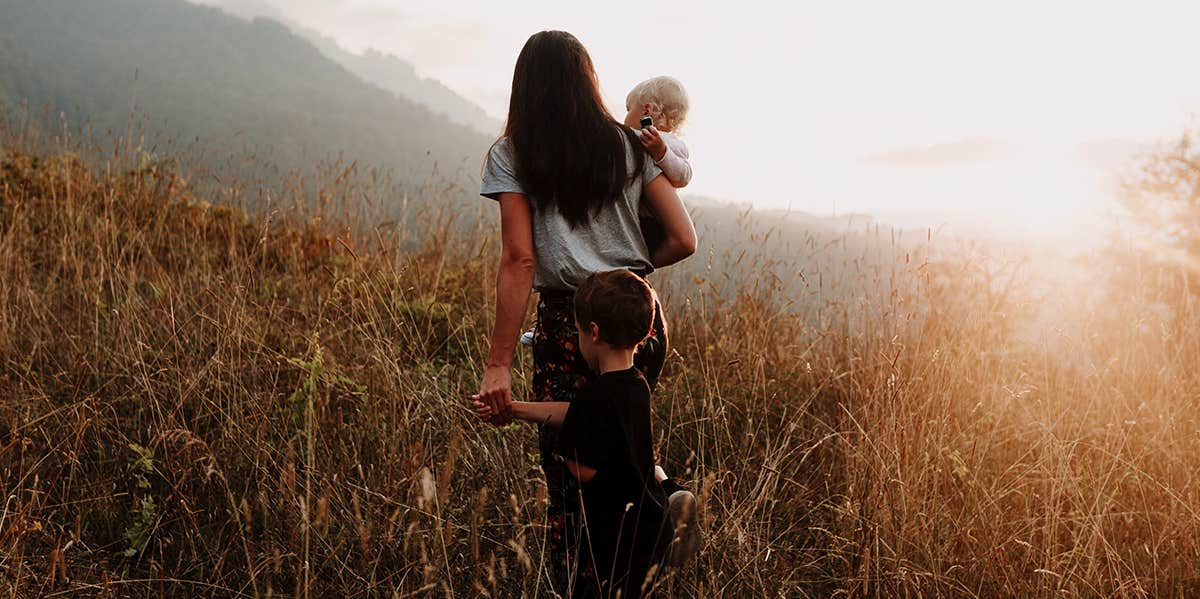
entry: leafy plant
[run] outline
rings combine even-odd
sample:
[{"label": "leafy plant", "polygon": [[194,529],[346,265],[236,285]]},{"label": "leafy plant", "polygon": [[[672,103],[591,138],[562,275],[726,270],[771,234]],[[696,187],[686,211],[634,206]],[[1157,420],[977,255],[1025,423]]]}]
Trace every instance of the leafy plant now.
[{"label": "leafy plant", "polygon": [[[124,537],[128,543],[128,547],[122,552],[125,557],[133,557],[143,550],[151,538],[154,526],[158,517],[158,509],[153,496],[148,494],[140,498],[138,509],[134,510],[134,519],[124,533]],[[134,457],[129,464],[137,489],[148,490],[152,487],[149,477],[154,471],[154,452],[136,443],[130,443],[128,447],[134,452]]]}]

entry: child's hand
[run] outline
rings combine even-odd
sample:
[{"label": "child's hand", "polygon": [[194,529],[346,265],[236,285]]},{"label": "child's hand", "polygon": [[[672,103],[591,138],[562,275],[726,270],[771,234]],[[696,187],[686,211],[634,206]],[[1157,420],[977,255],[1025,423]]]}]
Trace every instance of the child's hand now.
[{"label": "child's hand", "polygon": [[472,409],[479,418],[489,422],[493,414],[493,411],[490,405],[480,400],[479,395],[471,395]]},{"label": "child's hand", "polygon": [[656,127],[652,126],[651,127],[642,129],[640,138],[641,142],[644,147],[656,161],[661,161],[667,152],[667,148],[666,144],[662,139]]},{"label": "child's hand", "polygon": [[507,424],[511,422],[511,418],[506,418],[495,412],[489,404],[481,401],[479,395],[471,395],[473,410],[480,419],[491,424],[499,426]]}]

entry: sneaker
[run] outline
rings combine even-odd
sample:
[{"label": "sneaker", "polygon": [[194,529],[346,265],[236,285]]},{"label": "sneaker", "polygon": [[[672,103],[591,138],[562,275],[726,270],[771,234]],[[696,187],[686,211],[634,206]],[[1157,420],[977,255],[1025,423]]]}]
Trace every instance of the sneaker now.
[{"label": "sneaker", "polygon": [[672,543],[666,560],[667,564],[673,567],[679,567],[692,558],[698,551],[701,540],[701,534],[697,517],[698,501],[692,492],[682,489],[671,493],[668,499],[668,510],[670,521],[674,528]]},{"label": "sneaker", "polygon": [[523,333],[520,338],[520,343],[527,346],[532,346],[534,341],[535,326],[531,326],[528,330]]}]

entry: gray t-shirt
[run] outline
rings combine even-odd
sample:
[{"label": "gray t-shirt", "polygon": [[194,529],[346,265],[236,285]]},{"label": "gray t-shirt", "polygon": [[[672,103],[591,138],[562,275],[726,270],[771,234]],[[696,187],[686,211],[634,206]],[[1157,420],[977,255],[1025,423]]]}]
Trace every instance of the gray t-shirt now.
[{"label": "gray t-shirt", "polygon": [[[621,196],[594,215],[589,223],[573,230],[565,219],[552,206],[540,211],[531,197],[533,243],[536,263],[534,286],[538,291],[573,290],[592,272],[622,269],[648,271],[652,269],[649,253],[639,225],[638,211],[644,188],[663,171],[647,156],[641,175],[627,184]],[[526,193],[517,179],[515,153],[508,138],[502,138],[490,149],[482,180],[481,195],[497,201],[502,192]],[[627,173],[634,168],[634,148],[626,138]]]}]

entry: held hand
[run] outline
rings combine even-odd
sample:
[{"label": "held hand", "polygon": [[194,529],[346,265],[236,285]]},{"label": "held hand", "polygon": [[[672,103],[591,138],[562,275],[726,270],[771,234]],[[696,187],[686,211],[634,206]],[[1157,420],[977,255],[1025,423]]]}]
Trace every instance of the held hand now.
[{"label": "held hand", "polygon": [[472,395],[472,410],[481,421],[497,426],[504,426],[511,422],[513,418],[506,418],[499,414],[495,413],[489,405],[479,400],[479,395]]},{"label": "held hand", "polygon": [[472,408],[476,415],[483,421],[498,426],[503,426],[509,424],[513,419],[511,416],[507,417],[497,413],[486,403],[480,400],[480,395],[471,395],[472,404]]},{"label": "held hand", "polygon": [[508,367],[489,366],[485,371],[480,387],[480,391],[477,397],[479,402],[486,404],[491,411],[491,423],[496,424],[506,423],[512,419],[511,380],[511,374]]},{"label": "held hand", "polygon": [[489,422],[491,421],[493,414],[491,407],[487,404],[481,401],[479,395],[471,395],[472,411],[482,420]]},{"label": "held hand", "polygon": [[662,160],[668,150],[665,142],[661,137],[656,127],[652,126],[648,128],[642,129],[640,139],[647,152],[653,157],[656,162]]}]

